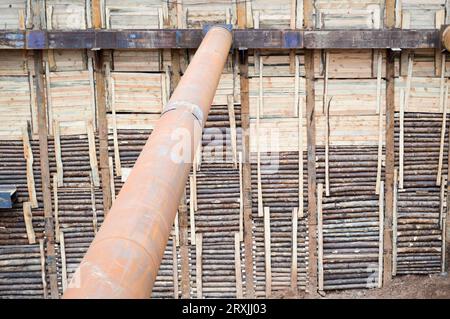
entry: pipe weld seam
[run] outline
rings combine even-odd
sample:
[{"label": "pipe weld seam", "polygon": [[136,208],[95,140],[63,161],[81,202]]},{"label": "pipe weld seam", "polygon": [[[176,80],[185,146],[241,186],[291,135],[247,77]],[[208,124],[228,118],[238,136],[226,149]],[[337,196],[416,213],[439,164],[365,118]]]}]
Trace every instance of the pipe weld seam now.
[{"label": "pipe weld seam", "polygon": [[204,118],[202,109],[197,105],[186,101],[172,101],[174,102],[169,102],[164,109],[161,114],[161,117],[168,112],[174,110],[183,110],[183,109],[191,113],[194,117],[199,123],[202,128],[204,123]]},{"label": "pipe weld seam", "polygon": [[115,235],[117,236],[112,236],[103,238],[92,243],[92,247],[97,246],[97,245],[106,241],[113,240],[121,240],[125,242],[133,243],[134,245],[138,247],[145,252],[150,259],[154,260],[154,254],[149,251],[144,245],[137,241],[133,239],[128,238],[128,237],[119,236]]}]

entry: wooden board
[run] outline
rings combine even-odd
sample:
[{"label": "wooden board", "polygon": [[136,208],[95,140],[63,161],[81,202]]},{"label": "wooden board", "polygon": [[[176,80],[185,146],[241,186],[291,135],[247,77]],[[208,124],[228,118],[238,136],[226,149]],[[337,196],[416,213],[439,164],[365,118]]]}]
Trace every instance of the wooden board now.
[{"label": "wooden board", "polygon": [[96,105],[92,105],[93,98],[90,81],[90,76],[88,71],[68,71],[66,72],[50,72],[49,85],[50,90],[49,95],[51,110],[49,110],[49,118],[60,122],[61,128],[61,135],[74,134],[85,134],[86,131],[84,123],[89,120],[94,122],[93,113],[93,109]]},{"label": "wooden board", "polygon": [[71,29],[76,30],[85,29],[89,26],[87,26],[85,6],[86,4],[85,0],[46,0],[46,7],[47,29],[64,29],[69,30]]},{"label": "wooden board", "polygon": [[[302,16],[301,12],[303,6],[301,1],[297,1],[296,12],[292,12],[291,0],[280,0],[276,1],[264,0],[251,0],[251,13],[253,17],[255,14],[259,15],[259,24],[260,28],[266,28],[287,29],[291,27],[291,23],[292,16],[298,14]],[[295,23],[302,24],[302,19],[299,20],[295,19]]]},{"label": "wooden board", "polygon": [[435,28],[435,19],[437,11],[444,10],[445,6],[446,0],[432,0],[426,1],[406,0],[402,0],[401,11],[403,18],[407,14],[410,22],[409,25],[411,29],[428,29]]},{"label": "wooden board", "polygon": [[114,103],[115,111],[118,113],[123,112],[146,113],[161,113],[162,109],[162,74],[148,73],[132,73],[112,72],[111,74],[113,86],[113,92],[112,103]]},{"label": "wooden board", "polygon": [[0,61],[3,63],[0,63],[0,76],[17,75],[23,75],[23,76],[27,75],[27,61],[26,52],[19,50],[0,50]]},{"label": "wooden board", "polygon": [[[356,115],[354,116],[330,116],[330,137],[329,141],[330,145],[377,145],[379,138],[379,117],[376,115]],[[259,137],[260,141],[260,152],[298,151],[298,118],[285,118],[281,119],[260,119],[260,133]],[[317,128],[317,145],[325,145],[325,128],[326,122],[324,116],[316,116]],[[251,151],[256,153],[256,124],[255,120],[250,120],[250,135]],[[306,149],[306,127],[305,120],[303,120],[302,129],[304,152]],[[385,124],[383,122],[383,131]]]},{"label": "wooden board", "polygon": [[115,72],[153,72],[161,70],[161,53],[159,50],[143,51],[138,51],[114,50],[113,55],[114,66],[113,67]]},{"label": "wooden board", "polygon": [[379,29],[382,25],[382,7],[385,1],[377,0],[368,0],[356,2],[349,0],[338,1],[320,0],[315,0],[316,18],[316,28],[325,29],[336,29],[340,28],[357,29]]},{"label": "wooden board", "polygon": [[160,12],[163,17],[168,15],[167,4],[163,4],[161,1],[155,0],[146,1],[136,0],[104,0],[104,6],[105,24],[106,28],[117,29],[146,29],[144,28],[155,29],[160,28],[160,23],[164,24],[164,21],[160,21]]},{"label": "wooden board", "polygon": [[25,24],[26,10],[27,0],[9,0],[7,1],[2,1],[0,4],[0,13],[1,29],[25,29]]},{"label": "wooden board", "polygon": [[30,93],[29,80],[27,76],[0,76],[0,104],[2,108],[2,112],[0,114],[0,138],[3,139],[22,139],[22,128],[27,126],[27,121],[31,121],[31,98]]},{"label": "wooden board", "polygon": [[52,59],[50,67],[50,71],[83,71],[87,69],[86,56],[85,52],[82,50],[53,50],[48,53],[51,54]]}]

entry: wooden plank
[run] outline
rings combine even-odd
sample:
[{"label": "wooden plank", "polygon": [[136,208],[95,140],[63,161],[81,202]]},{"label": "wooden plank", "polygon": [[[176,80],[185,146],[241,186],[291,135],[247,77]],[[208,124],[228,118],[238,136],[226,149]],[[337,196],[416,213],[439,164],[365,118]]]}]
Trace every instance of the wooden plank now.
[{"label": "wooden plank", "polygon": [[397,253],[398,231],[398,213],[397,206],[398,184],[398,177],[397,170],[395,170],[394,173],[393,199],[393,219],[392,230],[393,236],[392,243],[393,241],[392,248],[392,276],[396,276],[397,272]]},{"label": "wooden plank", "polygon": [[239,189],[240,187],[239,194],[239,234],[240,242],[244,240],[244,211],[243,192],[243,185],[242,176],[243,162],[242,164],[243,159],[242,152],[239,152]]},{"label": "wooden plank", "polygon": [[394,53],[392,50],[388,50],[386,56],[387,56],[386,63],[386,136],[385,140],[386,146],[385,188],[385,199],[384,232],[383,236],[384,240],[383,245],[384,249],[383,268],[383,283],[386,285],[390,283],[392,279],[392,225],[393,207],[394,201],[393,196],[394,180],[395,158],[394,128],[395,116],[395,97],[394,76],[395,70]]},{"label": "wooden plank", "polygon": [[247,3],[245,2],[237,2],[236,4],[237,24],[237,25],[239,29],[243,29],[247,27]]},{"label": "wooden plank", "polygon": [[[409,50],[402,50],[400,58],[400,75],[403,76],[407,75],[408,61],[409,56],[410,54]],[[402,29],[410,29],[410,12],[408,11],[402,11],[402,20],[401,25]]]},{"label": "wooden plank", "polygon": [[115,88],[114,80],[115,79],[111,78],[111,92],[112,98],[111,96],[112,102],[111,102],[112,124],[113,133],[114,155],[114,160],[116,172],[117,177],[122,175],[121,170],[121,165],[119,147],[117,128],[117,120],[115,104],[115,95],[114,86]]},{"label": "wooden plank", "polygon": [[257,109],[256,120],[257,155],[257,189],[258,211],[258,217],[263,217],[263,209],[262,188],[261,173],[261,156],[259,147],[260,145],[260,120],[261,112],[264,107],[264,97],[262,80],[263,72],[263,62],[261,56],[259,58],[259,96]]},{"label": "wooden plank", "polygon": [[192,201],[193,205],[194,212],[196,212],[198,208],[197,201],[197,175],[196,173],[197,171],[195,163],[196,163],[195,156],[194,158],[194,162],[192,168],[192,177],[193,181],[190,195],[190,201]]},{"label": "wooden plank", "polygon": [[100,185],[100,180],[99,176],[97,158],[96,143],[95,139],[94,126],[92,121],[87,121],[86,124],[86,128],[88,140],[89,148],[89,157],[91,169],[91,174],[93,183],[95,187],[99,187]]},{"label": "wooden plank", "polygon": [[114,203],[116,197],[115,186],[114,176],[113,167],[113,161],[112,157],[109,157],[109,176],[110,182],[111,200],[111,206],[113,202]]},{"label": "wooden plank", "polygon": [[35,88],[33,84],[33,75],[31,70],[29,73],[29,82],[30,92],[31,112],[31,123],[32,133],[33,135],[37,135],[38,131],[37,118],[37,110],[36,99]]},{"label": "wooden plank", "polygon": [[36,193],[34,175],[33,169],[33,165],[34,159],[30,143],[28,129],[24,127],[22,133],[23,139],[24,153],[24,157],[26,161],[26,167],[27,187],[29,199],[32,208],[38,208],[38,203]]},{"label": "wooden plank", "polygon": [[61,266],[62,288],[64,293],[67,288],[68,283],[67,270],[66,256],[65,249],[65,245],[64,234],[61,230],[59,234],[60,240],[59,238],[60,245],[61,265]]},{"label": "wooden plank", "polygon": [[196,283],[197,295],[197,299],[203,299],[202,284],[203,280],[202,275],[202,267],[203,269],[202,260],[202,233],[199,233],[195,234],[196,256]]},{"label": "wooden plank", "polygon": [[[176,241],[173,241],[172,248],[172,269],[173,267],[172,273],[174,292],[174,299],[178,299],[179,297],[179,289],[178,274],[179,276],[178,269],[178,263],[177,246],[175,242]],[[179,218],[177,214],[176,219]]]},{"label": "wooden plank", "polygon": [[[443,75],[443,64],[445,67],[445,54],[442,54],[441,49],[437,48],[436,50],[435,48],[435,57],[434,61],[435,75],[437,77],[441,76],[442,73]],[[445,22],[445,9],[440,9],[442,10],[437,10],[435,13],[435,25],[436,29],[441,29],[441,27]]]},{"label": "wooden plank", "polygon": [[330,55],[328,51],[325,51],[324,79],[323,98],[322,113],[324,113],[326,118],[325,133],[325,195],[328,196],[330,195],[329,188],[329,138],[330,134],[329,119],[329,108],[332,99],[328,100],[328,81],[329,65]]},{"label": "wooden plank", "polygon": [[382,164],[383,156],[382,152],[383,148],[383,115],[386,112],[382,110],[381,99],[381,87],[382,65],[382,53],[378,51],[377,58],[377,90],[376,94],[377,108],[377,112],[379,115],[378,132],[379,130],[378,142],[377,165],[376,193],[376,194],[380,194],[381,177],[382,171]]},{"label": "wooden plank", "polygon": [[236,128],[235,113],[234,108],[233,95],[228,95],[227,98],[228,113],[229,117],[230,127],[230,135],[231,143],[233,158],[233,163],[235,170],[237,167],[237,141]]},{"label": "wooden plank", "polygon": [[185,190],[179,204],[178,212],[180,232],[180,248],[181,270],[181,297],[185,299],[190,298],[190,265],[189,258],[188,235],[188,218],[186,202],[186,195]]},{"label": "wooden plank", "polygon": [[385,7],[385,24],[386,28],[390,29],[395,27],[396,21],[396,0],[386,0]]},{"label": "wooden plank", "polygon": [[53,124],[53,128],[54,146],[55,152],[56,168],[57,174],[56,172],[58,182],[58,186],[63,186],[63,167],[61,151],[60,132],[60,126],[59,122],[55,121]]},{"label": "wooden plank", "polygon": [[295,293],[298,289],[298,255],[297,250],[298,242],[297,238],[298,230],[298,209],[299,208],[295,207],[292,210],[292,252],[291,257],[292,261],[291,266],[291,288]]},{"label": "wooden plank", "polygon": [[177,213],[175,217],[174,225],[175,241],[174,245],[177,246],[181,245],[180,244],[180,237],[179,220],[179,214],[177,209]]},{"label": "wooden plank", "polygon": [[307,140],[308,164],[308,215],[309,243],[308,252],[309,256],[308,265],[308,276],[309,280],[308,285],[308,292],[312,293],[317,291],[317,243],[316,232],[317,228],[316,189],[316,138],[315,105],[314,72],[314,56],[312,50],[305,50],[305,66],[306,88],[306,118]]},{"label": "wooden plank", "polygon": [[[296,29],[296,25],[297,17],[296,18],[297,10],[297,0],[291,0],[290,2],[291,6],[290,11],[290,29]],[[291,74],[295,72],[295,65],[296,51],[294,50],[290,50],[289,55],[289,70]]]},{"label": "wooden plank", "polygon": [[91,206],[93,218],[93,228],[94,234],[96,234],[98,230],[98,223],[96,205],[95,190],[94,186],[95,187],[92,176],[92,173],[90,173],[90,188],[91,202]]},{"label": "wooden plank", "polygon": [[272,281],[271,258],[271,241],[270,218],[270,207],[264,207],[264,242],[265,256],[264,254],[265,262],[265,280],[266,278],[265,287],[265,294],[266,298],[270,297],[272,293]]},{"label": "wooden plank", "polygon": [[43,298],[46,299],[47,299],[48,293],[46,276],[45,263],[45,254],[44,239],[39,239],[40,256],[41,276],[42,283],[43,287]]},{"label": "wooden plank", "polygon": [[442,54],[443,56],[441,60],[442,64],[441,68],[443,71],[440,75],[440,82],[439,101],[439,108],[440,112],[443,112],[444,106],[444,92],[445,87],[444,86],[446,81],[445,72],[446,74],[445,64],[446,66],[446,61],[445,54]]},{"label": "wooden plank", "polygon": [[23,205],[23,214],[26,231],[29,244],[34,244],[36,243],[36,239],[34,230],[32,220],[31,202],[24,202]]},{"label": "wooden plank", "polygon": [[43,62],[42,51],[34,51],[34,57],[35,81],[38,112],[38,121],[39,143],[42,193],[44,207],[45,229],[46,240],[47,262],[48,275],[50,280],[50,288],[51,296],[54,300],[59,298],[56,267],[54,222],[53,218],[52,209],[50,173],[49,168],[47,126],[47,113],[45,101],[45,92]]},{"label": "wooden plank", "polygon": [[93,65],[93,52],[88,52],[88,67],[89,79],[90,97],[91,115],[91,119],[94,130],[95,130],[97,125],[96,126],[97,120],[96,122],[97,117],[96,102],[95,87],[95,83]]},{"label": "wooden plank", "polygon": [[404,114],[405,94],[403,89],[401,89],[400,92],[400,102],[399,123],[399,176],[399,189],[403,190],[404,168]]},{"label": "wooden plank", "polygon": [[[450,168],[447,171],[447,182],[446,186],[447,188],[446,211],[444,215],[443,228],[442,251],[446,253],[442,257],[444,260],[443,270],[448,271],[450,263],[450,206]],[[448,152],[448,167],[450,167],[450,146]]]},{"label": "wooden plank", "polygon": [[314,0],[303,0],[303,12],[304,26],[306,29],[310,29],[314,28],[314,20],[313,16],[314,10]]},{"label": "wooden plank", "polygon": [[441,260],[441,272],[444,273],[445,273],[447,268],[446,269],[448,263],[448,259],[446,256],[448,253],[448,248],[447,250],[448,244],[447,235],[448,237],[447,230],[446,230],[448,226],[446,220],[446,218],[444,218],[443,226],[442,231],[442,241]]},{"label": "wooden plank", "polygon": [[442,178],[442,170],[445,141],[446,126],[447,112],[448,98],[449,90],[448,85],[448,81],[446,81],[444,99],[444,104],[442,118],[441,134],[440,139],[440,147],[438,165],[438,170],[436,178],[436,186],[440,186]]},{"label": "wooden plank", "polygon": [[190,196],[189,204],[190,220],[190,235],[191,245],[196,245],[196,238],[195,233],[196,235],[195,226],[195,218],[194,214],[195,212],[193,196],[194,190],[194,180],[192,175],[190,176],[189,176]]},{"label": "wooden plank", "polygon": [[[384,220],[384,183],[382,180],[380,184],[379,201],[379,244],[378,267],[378,278],[377,282],[378,284],[378,288],[381,288],[383,284],[383,242]],[[396,208],[393,209],[396,210]]]},{"label": "wooden plank", "polygon": [[49,67],[49,62],[45,60],[45,74],[46,82],[45,80],[46,88],[46,93],[47,95],[46,100],[47,104],[48,124],[48,129],[49,133],[54,131],[53,126],[53,111],[52,98],[51,83],[51,79]]},{"label": "wooden plank", "polygon": [[441,175],[440,196],[440,200],[439,219],[439,226],[441,230],[443,229],[444,225],[443,223],[445,214],[445,188],[446,178],[447,178],[444,174],[442,177]]},{"label": "wooden plank", "polygon": [[298,122],[298,156],[299,160],[298,167],[299,171],[298,180],[299,187],[298,192],[298,216],[303,219],[304,213],[304,179],[303,174],[304,176],[303,163],[304,165],[303,156],[303,151],[304,147],[303,142],[303,106],[301,102],[302,101],[299,96],[300,84],[300,65],[299,58],[300,57],[296,56],[295,65],[296,63],[295,78],[295,90],[294,99],[295,109],[297,110]]},{"label": "wooden plank", "polygon": [[98,29],[102,28],[102,0],[92,0],[91,2],[92,26],[93,28]]},{"label": "wooden plank", "polygon": [[323,292],[324,288],[324,282],[323,249],[323,224],[322,207],[323,187],[323,183],[318,183],[317,186],[317,232],[318,240],[317,238],[318,244],[318,290]]},{"label": "wooden plank", "polygon": [[239,233],[235,233],[234,239],[235,265],[235,270],[236,292],[236,298],[238,299],[242,299],[243,297],[242,277],[241,264],[240,244],[241,242],[240,234]]},{"label": "wooden plank", "polygon": [[242,169],[242,186],[243,190],[242,194],[243,208],[244,238],[245,272],[245,284],[246,298],[255,298],[253,261],[253,230],[252,207],[252,189],[250,157],[250,142],[249,135],[250,119],[249,115],[250,111],[249,95],[248,60],[248,50],[241,50],[239,56],[240,91],[241,101],[241,117],[242,139],[242,150],[243,154]]},{"label": "wooden plank", "polygon": [[[104,60],[106,55],[108,58],[108,52],[96,51],[94,57],[94,69],[96,93],[96,101],[98,117],[98,127],[99,149],[99,165],[101,177],[101,183],[103,203],[104,215],[106,216],[108,213],[112,203],[111,177],[109,164],[108,143],[108,124],[107,120],[106,81],[106,69],[109,64],[108,59]],[[92,20],[94,27],[101,27],[101,22]]]},{"label": "wooden plank", "polygon": [[[59,209],[58,190],[58,182],[57,175],[56,173],[52,175],[53,185],[53,208],[54,212],[55,228],[55,233],[59,234],[60,230],[59,215]],[[56,236],[55,240],[59,243],[59,236]]]}]

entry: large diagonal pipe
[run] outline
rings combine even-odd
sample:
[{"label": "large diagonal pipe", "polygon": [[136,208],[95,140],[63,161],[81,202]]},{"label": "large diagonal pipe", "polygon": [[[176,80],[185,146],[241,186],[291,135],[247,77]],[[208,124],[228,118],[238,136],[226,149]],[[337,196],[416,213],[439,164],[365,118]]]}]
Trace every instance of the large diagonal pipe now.
[{"label": "large diagonal pipe", "polygon": [[230,31],[220,26],[215,26],[208,31],[162,114],[121,190],[101,228],[95,237],[62,298],[145,298],[150,297],[156,277],[174,221],[178,205],[183,192],[197,146],[200,142],[203,128],[223,69],[232,43],[232,36]]}]

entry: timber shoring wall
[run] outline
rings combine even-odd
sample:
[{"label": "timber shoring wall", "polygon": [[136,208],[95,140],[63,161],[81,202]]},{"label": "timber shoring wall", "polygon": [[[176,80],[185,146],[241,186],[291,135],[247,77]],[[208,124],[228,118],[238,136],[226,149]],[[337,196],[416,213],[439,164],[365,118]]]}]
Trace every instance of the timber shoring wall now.
[{"label": "timber shoring wall", "polygon": [[[383,50],[330,50],[313,51],[313,64],[315,92],[316,153],[309,164],[306,122],[306,77],[305,52],[300,50],[250,50],[248,68],[249,102],[242,101],[237,52],[231,52],[204,133],[202,147],[186,186],[187,224],[180,218],[175,223],[152,294],[155,298],[181,298],[185,281],[192,298],[234,297],[247,296],[246,269],[252,269],[256,297],[265,297],[291,290],[306,290],[311,279],[317,277],[319,290],[380,287],[383,269],[383,229],[391,227],[383,221],[384,191],[386,152],[385,148],[386,54]],[[52,208],[54,220],[58,294],[62,292],[104,219],[102,176],[100,149],[99,120],[107,121],[111,198],[116,196],[140,152],[176,83],[177,74],[184,71],[194,50],[126,50],[105,51],[105,97],[95,96],[99,86],[95,81],[93,53],[85,50],[50,50],[44,52],[44,90],[46,97],[49,168],[51,179]],[[297,0],[270,1],[256,0],[241,2],[227,1],[210,3],[187,0],[178,3],[159,0],[51,1],[0,0],[1,30],[33,29],[36,24],[46,30],[90,29],[200,28],[206,23],[231,23],[234,27],[288,29],[381,29],[393,27],[407,29],[434,29],[449,21],[449,0],[429,2],[369,0],[365,1]],[[393,235],[392,254],[394,275],[435,273],[444,270],[444,243],[448,245],[447,190],[448,137],[447,100],[448,56],[434,49],[403,51],[395,59],[395,170]],[[51,294],[46,239],[39,148],[37,107],[33,53],[17,50],[0,50],[0,184],[17,186],[18,202],[10,209],[0,211],[0,298],[49,298]],[[318,186],[317,220],[310,220],[308,207],[308,164],[315,166]],[[243,179],[246,175],[251,186],[251,220],[244,220]],[[250,124],[250,149],[243,149],[242,122]],[[240,158],[246,153],[251,155],[250,177],[244,172]],[[317,262],[317,274],[310,274],[310,256]],[[107,114],[98,114],[101,99],[106,103]],[[317,242],[317,251],[309,252],[310,242],[311,237]],[[244,241],[244,233],[251,236],[250,253]],[[211,161],[216,150],[222,150],[227,154]],[[254,262],[244,259],[249,252]],[[186,247],[187,256],[180,253]]]}]

